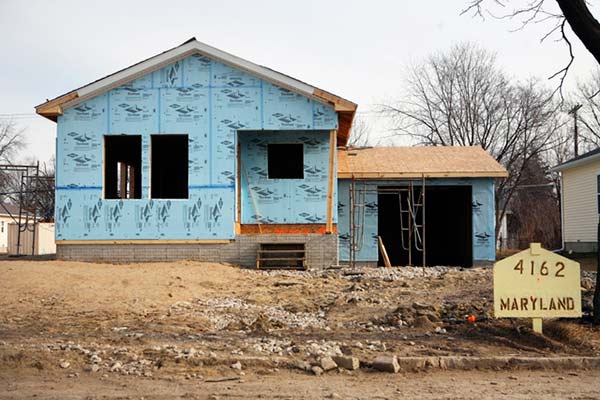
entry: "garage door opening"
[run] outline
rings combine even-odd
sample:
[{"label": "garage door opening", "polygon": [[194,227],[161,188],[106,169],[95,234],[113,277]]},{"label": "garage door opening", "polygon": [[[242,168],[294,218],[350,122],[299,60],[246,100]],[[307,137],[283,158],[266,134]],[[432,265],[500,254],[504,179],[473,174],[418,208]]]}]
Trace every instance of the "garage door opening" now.
[{"label": "garage door opening", "polygon": [[[406,187],[378,187],[378,234],[384,244],[392,265],[410,265],[409,258],[413,265],[421,265],[423,252],[422,228],[413,226],[422,224],[422,214],[425,209],[425,245],[426,265],[472,266],[472,190],[470,186],[430,186],[425,189],[425,207],[414,207],[412,215],[409,211],[409,194]],[[422,198],[420,187],[413,187],[412,204],[419,204]],[[379,265],[383,265],[381,251],[379,257]]]}]

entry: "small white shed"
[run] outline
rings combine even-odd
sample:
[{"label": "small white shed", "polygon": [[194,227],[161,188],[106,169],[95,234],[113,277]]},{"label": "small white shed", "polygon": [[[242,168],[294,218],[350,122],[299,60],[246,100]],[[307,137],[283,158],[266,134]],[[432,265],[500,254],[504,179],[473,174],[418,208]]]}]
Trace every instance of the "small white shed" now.
[{"label": "small white shed", "polygon": [[35,223],[35,230],[33,224],[28,224],[27,229],[23,226],[19,239],[19,225],[13,222],[8,225],[8,255],[37,255],[52,254],[56,253],[56,248],[54,234],[54,223]]}]

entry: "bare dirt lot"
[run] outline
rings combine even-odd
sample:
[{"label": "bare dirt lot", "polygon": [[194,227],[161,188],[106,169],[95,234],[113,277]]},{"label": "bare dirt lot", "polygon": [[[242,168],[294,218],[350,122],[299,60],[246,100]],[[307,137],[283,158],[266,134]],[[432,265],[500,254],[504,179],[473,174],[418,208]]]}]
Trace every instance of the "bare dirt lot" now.
[{"label": "bare dirt lot", "polygon": [[[1,261],[0,266],[0,398],[254,398],[346,398],[413,398],[526,398],[544,396],[550,398],[600,398],[600,387],[593,382],[600,377],[600,371],[481,371],[387,374],[373,372],[369,367],[354,371],[336,369],[316,377],[310,368],[327,355],[353,355],[365,365],[380,355],[415,356],[600,356],[600,331],[581,320],[545,322],[543,337],[532,332],[529,321],[499,320],[491,319],[493,309],[491,268],[411,268],[343,270],[316,272],[261,272],[217,264],[191,262],[115,265],[51,261]],[[582,281],[584,310],[589,310],[595,275],[585,271]],[[475,315],[476,323],[467,322],[468,315]],[[209,382],[224,378],[239,379],[222,382]]]}]

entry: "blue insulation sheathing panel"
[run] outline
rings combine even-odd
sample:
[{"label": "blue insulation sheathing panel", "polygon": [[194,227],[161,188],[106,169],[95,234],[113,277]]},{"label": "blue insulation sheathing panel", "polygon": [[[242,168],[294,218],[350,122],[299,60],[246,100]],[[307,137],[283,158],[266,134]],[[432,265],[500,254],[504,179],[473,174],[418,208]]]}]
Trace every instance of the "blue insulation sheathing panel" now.
[{"label": "blue insulation sheathing panel", "polygon": [[[236,154],[238,132],[245,139],[243,131],[262,131],[273,141],[319,141],[316,152],[305,143],[307,168],[327,168],[328,152],[327,130],[337,129],[337,116],[332,106],[317,102],[201,55],[193,55],[68,109],[58,118],[57,139],[56,206],[56,240],[147,239],[228,239],[234,237]],[[142,200],[109,200],[103,198],[103,135],[142,135]],[[169,200],[150,199],[150,138],[152,134],[188,134],[189,168],[189,198]],[[262,207],[263,219],[289,223],[323,223],[326,210],[326,182],[309,175],[298,186],[289,182],[272,182],[270,188],[285,197],[284,206],[276,201]],[[244,197],[242,212],[245,222],[256,222],[251,203]],[[260,152],[255,152],[256,162],[249,153],[243,157],[248,164],[255,166],[264,161]],[[321,192],[325,188],[324,201]],[[314,189],[318,194],[309,194]]]},{"label": "blue insulation sheathing panel", "polygon": [[[463,179],[428,179],[425,185],[470,185],[472,189],[472,247],[473,261],[495,261],[495,254],[494,181],[490,178],[465,178]],[[360,193],[360,189],[369,188],[368,192],[356,196],[363,196],[363,198],[355,199],[356,203],[365,204],[364,213],[355,210],[355,224],[359,226],[357,230],[357,242],[358,250],[356,256],[356,261],[377,262],[379,254],[377,238],[378,234],[378,215],[377,211],[378,203],[377,194],[372,190],[378,186],[401,186],[402,182],[369,180],[365,181],[355,181],[356,192]],[[339,257],[341,261],[349,261],[350,233],[350,200],[349,196],[351,180],[346,179],[338,180],[338,207]]]},{"label": "blue insulation sheathing panel", "polygon": [[[257,223],[306,224],[322,224],[326,223],[329,155],[329,131],[289,131],[287,132],[238,132],[238,138],[241,149],[242,205],[242,223],[253,224]],[[304,179],[268,179],[268,168],[267,145],[277,143],[290,144],[294,143],[303,144]]]}]

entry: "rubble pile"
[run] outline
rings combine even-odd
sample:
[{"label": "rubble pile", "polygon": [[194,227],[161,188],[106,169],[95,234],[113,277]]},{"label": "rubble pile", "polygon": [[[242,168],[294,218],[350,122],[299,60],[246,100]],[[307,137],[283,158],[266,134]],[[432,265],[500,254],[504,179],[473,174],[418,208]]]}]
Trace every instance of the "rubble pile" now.
[{"label": "rubble pile", "polygon": [[187,302],[177,302],[170,307],[168,315],[178,315],[189,313],[205,318],[215,330],[252,330],[258,328],[266,331],[282,327],[295,329],[318,328],[323,329],[328,324],[323,310],[314,313],[300,312],[290,312],[279,306],[251,304],[239,298],[212,298],[208,299],[199,299],[191,303]]}]

